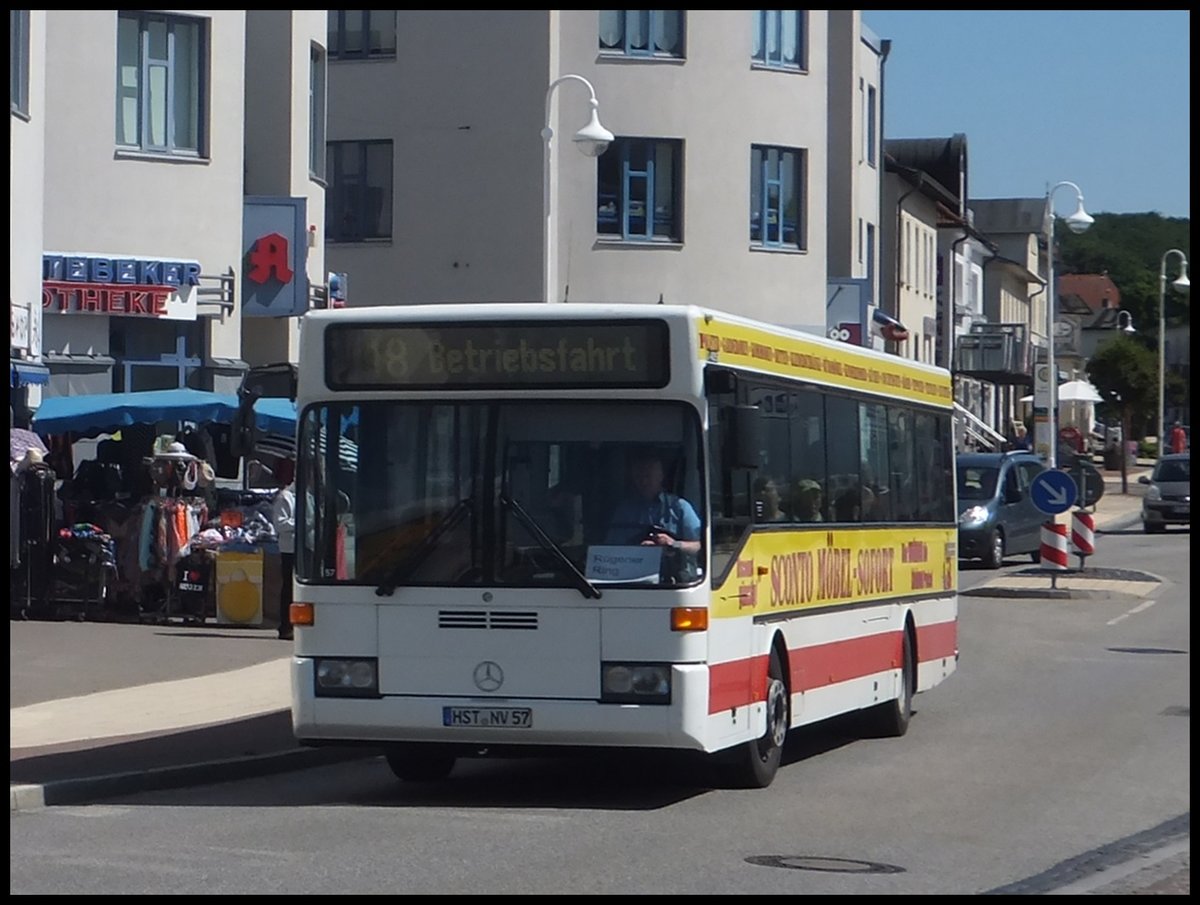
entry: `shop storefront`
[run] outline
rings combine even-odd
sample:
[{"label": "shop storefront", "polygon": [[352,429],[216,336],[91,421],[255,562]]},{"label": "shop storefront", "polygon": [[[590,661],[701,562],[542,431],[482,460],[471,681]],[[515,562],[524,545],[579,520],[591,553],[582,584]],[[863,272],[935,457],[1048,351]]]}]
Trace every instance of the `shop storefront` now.
[{"label": "shop storefront", "polygon": [[211,319],[232,308],[233,279],[203,277],[199,261],[49,252],[43,255],[42,308],[45,339],[45,362],[48,367],[46,397],[167,389],[186,387],[233,391],[245,366],[238,360],[212,356]]}]

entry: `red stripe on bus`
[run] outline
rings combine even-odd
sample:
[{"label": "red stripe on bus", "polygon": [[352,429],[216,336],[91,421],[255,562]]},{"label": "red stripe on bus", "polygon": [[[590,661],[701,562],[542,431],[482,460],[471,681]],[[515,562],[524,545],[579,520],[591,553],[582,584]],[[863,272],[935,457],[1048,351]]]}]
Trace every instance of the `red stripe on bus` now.
[{"label": "red stripe on bus", "polygon": [[[805,692],[899,667],[902,654],[902,633],[897,631],[815,645],[789,651],[791,693]],[[753,657],[710,666],[709,713],[716,713],[764,700],[769,657],[765,654]],[[918,628],[918,651],[922,662],[956,655],[957,623],[951,621]]]},{"label": "red stripe on bus", "polygon": [[917,643],[919,659],[923,662],[958,656],[957,621],[949,621],[917,627]]}]

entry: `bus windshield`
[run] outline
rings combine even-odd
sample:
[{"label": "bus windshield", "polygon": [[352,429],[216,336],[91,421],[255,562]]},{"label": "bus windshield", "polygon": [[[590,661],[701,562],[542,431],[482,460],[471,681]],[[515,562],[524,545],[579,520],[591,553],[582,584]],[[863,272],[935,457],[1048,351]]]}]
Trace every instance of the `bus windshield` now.
[{"label": "bus windshield", "polygon": [[[316,404],[303,413],[299,430],[297,576],[303,582],[375,585],[382,596],[404,586],[478,586],[567,587],[596,598],[605,584],[677,586],[702,580],[704,559],[695,542],[705,537],[700,421],[696,409],[676,402],[641,403],[447,400]],[[640,468],[649,475],[637,483]]]}]

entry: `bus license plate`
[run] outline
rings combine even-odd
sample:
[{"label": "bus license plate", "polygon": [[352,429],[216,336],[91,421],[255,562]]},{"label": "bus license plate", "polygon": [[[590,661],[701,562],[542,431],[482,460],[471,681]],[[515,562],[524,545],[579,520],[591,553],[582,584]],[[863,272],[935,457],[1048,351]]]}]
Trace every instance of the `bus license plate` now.
[{"label": "bus license plate", "polygon": [[532,710],[527,708],[484,708],[450,707],[443,707],[443,726],[448,727],[520,728],[532,728]]}]

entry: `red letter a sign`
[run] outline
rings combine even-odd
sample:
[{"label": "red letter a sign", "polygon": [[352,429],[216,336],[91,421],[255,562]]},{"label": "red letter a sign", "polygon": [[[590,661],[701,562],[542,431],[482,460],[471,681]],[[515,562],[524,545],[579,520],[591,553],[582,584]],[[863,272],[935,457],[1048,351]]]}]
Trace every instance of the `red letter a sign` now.
[{"label": "red letter a sign", "polygon": [[261,284],[266,283],[273,273],[279,281],[286,284],[291,281],[293,274],[287,265],[288,240],[277,232],[259,238],[255,243],[254,250],[248,255],[252,267],[247,274],[247,278]]}]

